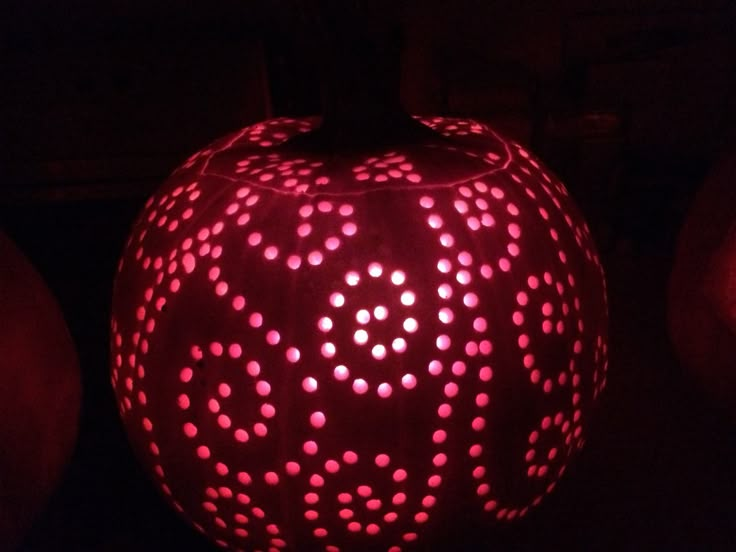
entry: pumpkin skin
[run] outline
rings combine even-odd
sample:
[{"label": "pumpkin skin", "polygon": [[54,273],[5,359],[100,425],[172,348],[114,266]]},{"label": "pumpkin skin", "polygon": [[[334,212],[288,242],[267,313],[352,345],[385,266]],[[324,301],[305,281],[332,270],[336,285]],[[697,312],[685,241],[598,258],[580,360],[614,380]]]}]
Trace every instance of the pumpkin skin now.
[{"label": "pumpkin skin", "polygon": [[670,337],[676,352],[683,365],[707,393],[736,418],[736,374],[733,368],[736,362],[736,191],[733,184],[736,179],[736,154],[732,153],[723,157],[715,166],[697,194],[679,235],[675,260],[670,279],[668,304],[669,308],[668,317]]},{"label": "pumpkin skin", "polygon": [[548,494],[583,441],[593,404],[607,381],[607,315],[603,273],[589,232],[562,185],[525,149],[471,120],[432,118],[420,120],[438,132],[433,142],[332,154],[306,153],[290,146],[289,138],[312,130],[316,120],[275,119],[243,129],[195,155],[146,203],[121,259],[115,287],[112,324],[112,381],[131,442],[171,505],[218,544],[238,550],[406,550],[427,545],[427,533],[461,510],[463,518],[483,522],[522,518]]},{"label": "pumpkin skin", "polygon": [[7,236],[0,232],[0,302],[6,322],[0,332],[0,365],[4,378],[0,393],[0,479],[0,541],[5,549],[12,549],[19,544],[36,516],[41,511],[57,483],[68,460],[76,440],[80,402],[80,377],[75,349],[62,314],[54,298],[35,269]]}]

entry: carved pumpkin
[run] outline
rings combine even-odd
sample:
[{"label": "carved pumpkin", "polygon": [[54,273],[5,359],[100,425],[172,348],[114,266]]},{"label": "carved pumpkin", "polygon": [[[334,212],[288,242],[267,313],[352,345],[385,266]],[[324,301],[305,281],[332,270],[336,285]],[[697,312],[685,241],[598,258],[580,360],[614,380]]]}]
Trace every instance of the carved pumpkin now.
[{"label": "carved pumpkin", "polygon": [[669,325],[671,340],[683,364],[705,389],[736,416],[736,373],[733,368],[736,363],[736,187],[736,155],[732,153],[718,163],[698,193],[679,236],[676,258],[670,280],[669,297]]},{"label": "carved pumpkin", "polygon": [[472,120],[429,118],[421,122],[435,131],[428,140],[389,147],[367,146],[331,153],[302,152],[298,137],[315,127],[315,120],[275,119],[246,128],[193,155],[147,203],[129,238],[117,275],[112,318],[112,381],[133,447],[172,506],[217,543],[238,550],[406,550],[427,545],[427,533],[460,509],[466,519],[506,522],[524,516],[549,493],[584,440],[591,408],[606,382],[607,350],[605,288],[601,267],[588,230],[563,187],[529,152]]},{"label": "carved pumpkin", "polygon": [[66,325],[57,303],[39,275],[29,262],[8,238],[0,231],[0,303],[5,321],[0,332],[0,365],[4,381],[0,389],[0,530],[0,541],[3,549],[12,549],[19,543],[52,492],[70,455],[76,438],[80,398],[80,377],[75,350]]}]

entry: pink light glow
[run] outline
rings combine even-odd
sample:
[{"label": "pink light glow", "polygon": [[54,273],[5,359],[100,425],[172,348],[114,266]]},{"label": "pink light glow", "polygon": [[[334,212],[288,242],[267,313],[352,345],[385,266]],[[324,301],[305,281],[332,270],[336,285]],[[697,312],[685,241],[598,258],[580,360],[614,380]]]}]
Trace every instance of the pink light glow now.
[{"label": "pink light glow", "polygon": [[[602,271],[587,229],[561,185],[523,149],[474,121],[437,118],[421,119],[444,138],[421,145],[378,146],[332,157],[281,145],[300,133],[308,140],[312,121],[285,118],[252,125],[192,157],[144,208],[121,263],[111,331],[111,379],[123,419],[139,457],[172,505],[221,547],[246,550],[318,549],[335,552],[367,547],[395,552],[432,547],[426,536],[446,522],[449,508],[458,507],[493,524],[526,516],[550,492],[571,456],[583,445],[592,406],[605,382],[606,342]],[[505,413],[511,401],[527,415],[511,424]],[[465,503],[446,502],[445,486],[471,498]]]}]

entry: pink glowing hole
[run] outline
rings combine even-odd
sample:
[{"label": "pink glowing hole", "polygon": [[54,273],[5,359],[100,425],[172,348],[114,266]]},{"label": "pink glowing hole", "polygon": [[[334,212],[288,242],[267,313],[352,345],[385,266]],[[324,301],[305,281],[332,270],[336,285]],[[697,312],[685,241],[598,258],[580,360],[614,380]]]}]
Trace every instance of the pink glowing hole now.
[{"label": "pink glowing hole", "polygon": [[262,239],[262,235],[261,234],[257,232],[253,232],[248,236],[247,240],[249,245],[254,246],[256,246],[261,243]]},{"label": "pink glowing hole", "polygon": [[351,465],[357,463],[358,459],[358,456],[355,452],[351,451],[347,451],[343,454],[343,458],[344,462]]},{"label": "pink glowing hole", "polygon": [[277,345],[280,341],[280,333],[274,330],[270,330],[266,335],[266,340],[268,344],[273,345]]},{"label": "pink glowing hole", "polygon": [[289,362],[294,363],[298,362],[300,358],[300,352],[297,348],[293,347],[289,347],[286,352],[286,357]]},{"label": "pink glowing hole", "polygon": [[261,396],[267,396],[270,394],[271,388],[270,384],[268,382],[261,380],[256,383],[256,392]]},{"label": "pink glowing hole", "polygon": [[443,221],[441,217],[437,214],[431,214],[428,218],[427,220],[430,227],[434,229],[438,229],[442,227],[443,225]]},{"label": "pink glowing hole", "polygon": [[354,223],[350,222],[346,222],[342,227],[342,233],[346,236],[350,236],[348,237],[355,235],[357,231],[357,227]]},{"label": "pink glowing hole", "polygon": [[317,266],[321,264],[323,260],[323,256],[320,251],[314,250],[308,254],[307,259],[308,263],[313,266]]},{"label": "pink glowing hole", "polygon": [[340,466],[338,462],[334,460],[331,459],[326,461],[324,466],[326,471],[329,473],[333,474],[338,472],[340,468]]},{"label": "pink glowing hole", "polygon": [[360,279],[360,277],[358,273],[354,271],[349,271],[345,276],[345,282],[350,286],[355,286],[359,283]]},{"label": "pink glowing hole", "polygon": [[311,455],[315,455],[318,451],[318,447],[316,442],[309,440],[311,441],[306,441],[303,445],[303,449],[306,454]]},{"label": "pink glowing hole", "polygon": [[452,382],[445,384],[444,391],[445,395],[449,398],[453,398],[453,397],[457,396],[459,389],[457,384],[453,382]]},{"label": "pink glowing hole", "polygon": [[260,373],[260,366],[258,362],[256,361],[249,361],[246,365],[246,370],[248,374],[254,377],[258,376]]},{"label": "pink glowing hole", "polygon": [[[377,344],[372,347],[371,353],[374,358],[378,360],[382,360],[386,357],[387,351],[385,346],[381,344]],[[361,331],[363,330],[358,330]]]},{"label": "pink glowing hole", "polygon": [[392,388],[390,384],[386,383],[382,383],[378,386],[377,391],[378,395],[382,398],[387,398],[391,396],[392,392]]},{"label": "pink glowing hole", "polygon": [[439,417],[444,419],[449,417],[452,413],[452,408],[449,404],[445,403],[444,403],[439,406],[437,411]]},{"label": "pink glowing hole", "polygon": [[442,283],[438,288],[438,294],[441,299],[448,299],[452,297],[453,291],[451,286],[446,283]]},{"label": "pink glowing hole", "polygon": [[[392,477],[395,482],[402,482],[407,479],[408,474],[407,474],[406,470],[402,469],[399,469],[395,470]],[[396,502],[393,503],[396,504]]]},{"label": "pink glowing hole", "polygon": [[263,316],[259,313],[256,312],[251,314],[249,318],[249,322],[250,326],[254,328],[258,328],[262,326],[263,322]]},{"label": "pink glowing hole", "polygon": [[349,370],[344,365],[340,365],[335,367],[333,371],[333,376],[339,381],[345,381],[349,376]]},{"label": "pink glowing hole", "polygon": [[367,343],[369,337],[367,331],[363,329],[358,329],[354,334],[353,338],[355,343],[359,345],[363,345]]},{"label": "pink glowing hole", "polygon": [[472,292],[465,294],[463,298],[463,302],[466,307],[473,308],[477,307],[479,302],[478,296],[475,293]]},{"label": "pink glowing hole", "polygon": [[363,379],[359,378],[354,381],[352,386],[353,390],[356,394],[365,394],[368,390],[368,383]]},{"label": "pink glowing hole", "polygon": [[395,352],[400,353],[401,353],[405,352],[407,348],[407,344],[405,340],[402,338],[397,338],[393,340],[392,344],[392,348]]},{"label": "pink glowing hole", "polygon": [[321,349],[321,353],[323,357],[327,358],[331,358],[335,356],[336,352],[336,348],[334,344],[330,342],[327,342],[322,345]]},{"label": "pink glowing hole", "polygon": [[412,374],[404,374],[401,379],[401,383],[404,388],[410,390],[415,388],[417,383],[416,377]]},{"label": "pink glowing hole", "polygon": [[400,300],[402,304],[406,306],[410,306],[414,304],[415,300],[415,296],[414,292],[410,291],[404,291],[401,295],[401,296]]},{"label": "pink glowing hole", "polygon": [[394,285],[400,285],[404,283],[406,278],[405,274],[403,271],[397,270],[391,273],[391,280]]},{"label": "pink glowing hole", "polygon": [[443,366],[441,362],[437,360],[432,360],[428,365],[428,371],[431,375],[436,376],[441,374],[443,370]]},{"label": "pink glowing hole", "polygon": [[383,268],[381,264],[376,262],[374,262],[369,264],[368,268],[368,272],[370,276],[376,278],[381,276],[383,272]]},{"label": "pink glowing hole", "polygon": [[321,331],[325,332],[329,332],[332,328],[333,324],[332,320],[328,317],[321,317],[318,321],[318,327]]},{"label": "pink glowing hole", "polygon": [[407,498],[405,493],[401,492],[395,494],[392,498],[392,503],[395,505],[401,505],[405,503]]},{"label": "pink glowing hole", "polygon": [[239,295],[233,298],[232,305],[235,310],[238,311],[242,310],[245,306],[246,302],[244,297]]},{"label": "pink glowing hole", "polygon": [[444,351],[450,348],[451,344],[451,340],[449,336],[443,334],[436,338],[436,346],[438,350]]},{"label": "pink glowing hole", "polygon": [[369,311],[365,309],[360,309],[356,314],[355,318],[358,323],[362,324],[366,324],[370,322],[371,316]]},{"label": "pink glowing hole", "polygon": [[456,279],[461,285],[465,285],[469,284],[472,280],[472,278],[470,274],[467,270],[459,270],[456,275]]},{"label": "pink glowing hole", "polygon": [[443,247],[447,247],[448,248],[453,246],[455,242],[454,238],[451,234],[445,233],[440,236],[440,243]]},{"label": "pink glowing hole", "polygon": [[384,306],[376,306],[373,312],[374,317],[378,320],[381,321],[385,320],[388,316],[388,309]]},{"label": "pink glowing hole", "polygon": [[301,258],[297,255],[290,255],[287,260],[287,265],[290,269],[295,270],[297,270],[301,265]]},{"label": "pink glowing hole", "polygon": [[318,384],[316,379],[312,377],[306,377],[302,382],[302,386],[305,391],[309,393],[315,392],[318,388]]},{"label": "pink glowing hole", "polygon": [[461,376],[465,374],[467,367],[464,361],[455,361],[452,365],[451,370],[453,374],[457,376]]},{"label": "pink glowing hole", "polygon": [[186,367],[181,370],[180,373],[179,377],[182,382],[187,383],[192,380],[193,374],[193,370],[190,368]]},{"label": "pink glowing hole", "polygon": [[390,462],[390,458],[389,455],[385,454],[380,454],[375,457],[375,462],[378,467],[383,467],[381,468],[388,466]]},{"label": "pink glowing hole", "polygon": [[334,307],[338,308],[343,306],[345,303],[345,298],[341,293],[337,292],[333,292],[330,296],[330,304]]},{"label": "pink glowing hole", "polygon": [[323,412],[318,411],[310,414],[310,422],[313,427],[317,429],[323,428],[326,422],[326,417]]},{"label": "pink glowing hole", "polygon": [[441,273],[446,274],[450,272],[452,268],[452,266],[451,262],[447,259],[441,259],[437,264],[437,268]]},{"label": "pink glowing hole", "polygon": [[403,327],[405,331],[409,333],[413,333],[417,331],[418,327],[418,322],[413,318],[408,318],[404,320]]},{"label": "pink glowing hole", "polygon": [[339,247],[340,243],[340,242],[339,238],[332,236],[334,237],[330,237],[325,240],[325,248],[330,251],[334,251]]},{"label": "pink glowing hole", "polygon": [[223,296],[227,293],[228,289],[228,284],[225,282],[221,281],[216,284],[215,289],[215,293],[219,296]]}]

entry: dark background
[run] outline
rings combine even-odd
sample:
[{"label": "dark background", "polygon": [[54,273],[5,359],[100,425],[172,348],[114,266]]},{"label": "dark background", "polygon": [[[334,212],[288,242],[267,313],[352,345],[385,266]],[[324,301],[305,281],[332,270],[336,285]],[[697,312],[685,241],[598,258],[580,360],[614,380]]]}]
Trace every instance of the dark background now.
[{"label": "dark background", "polygon": [[[641,0],[561,1],[411,1],[401,94],[409,111],[474,117],[488,121],[533,149],[566,181],[594,230],[610,283],[611,361],[609,385],[585,449],[552,496],[528,518],[509,527],[461,535],[448,528],[448,536],[434,550],[736,550],[736,434],[733,420],[708,398],[676,360],[666,333],[666,287],[678,230],[694,193],[713,164],[736,133],[736,4],[723,0]],[[0,3],[0,225],[30,257],[59,299],[78,348],[84,389],[79,441],[66,475],[21,550],[27,552],[54,550],[90,551],[209,550],[208,544],[167,508],[134,460],[123,433],[107,378],[107,329],[114,268],[132,220],[147,197],[177,164],[216,137],[271,115],[318,113],[321,101],[314,63],[295,39],[293,14],[285,0],[257,3],[244,0],[96,0],[6,0]]]}]

